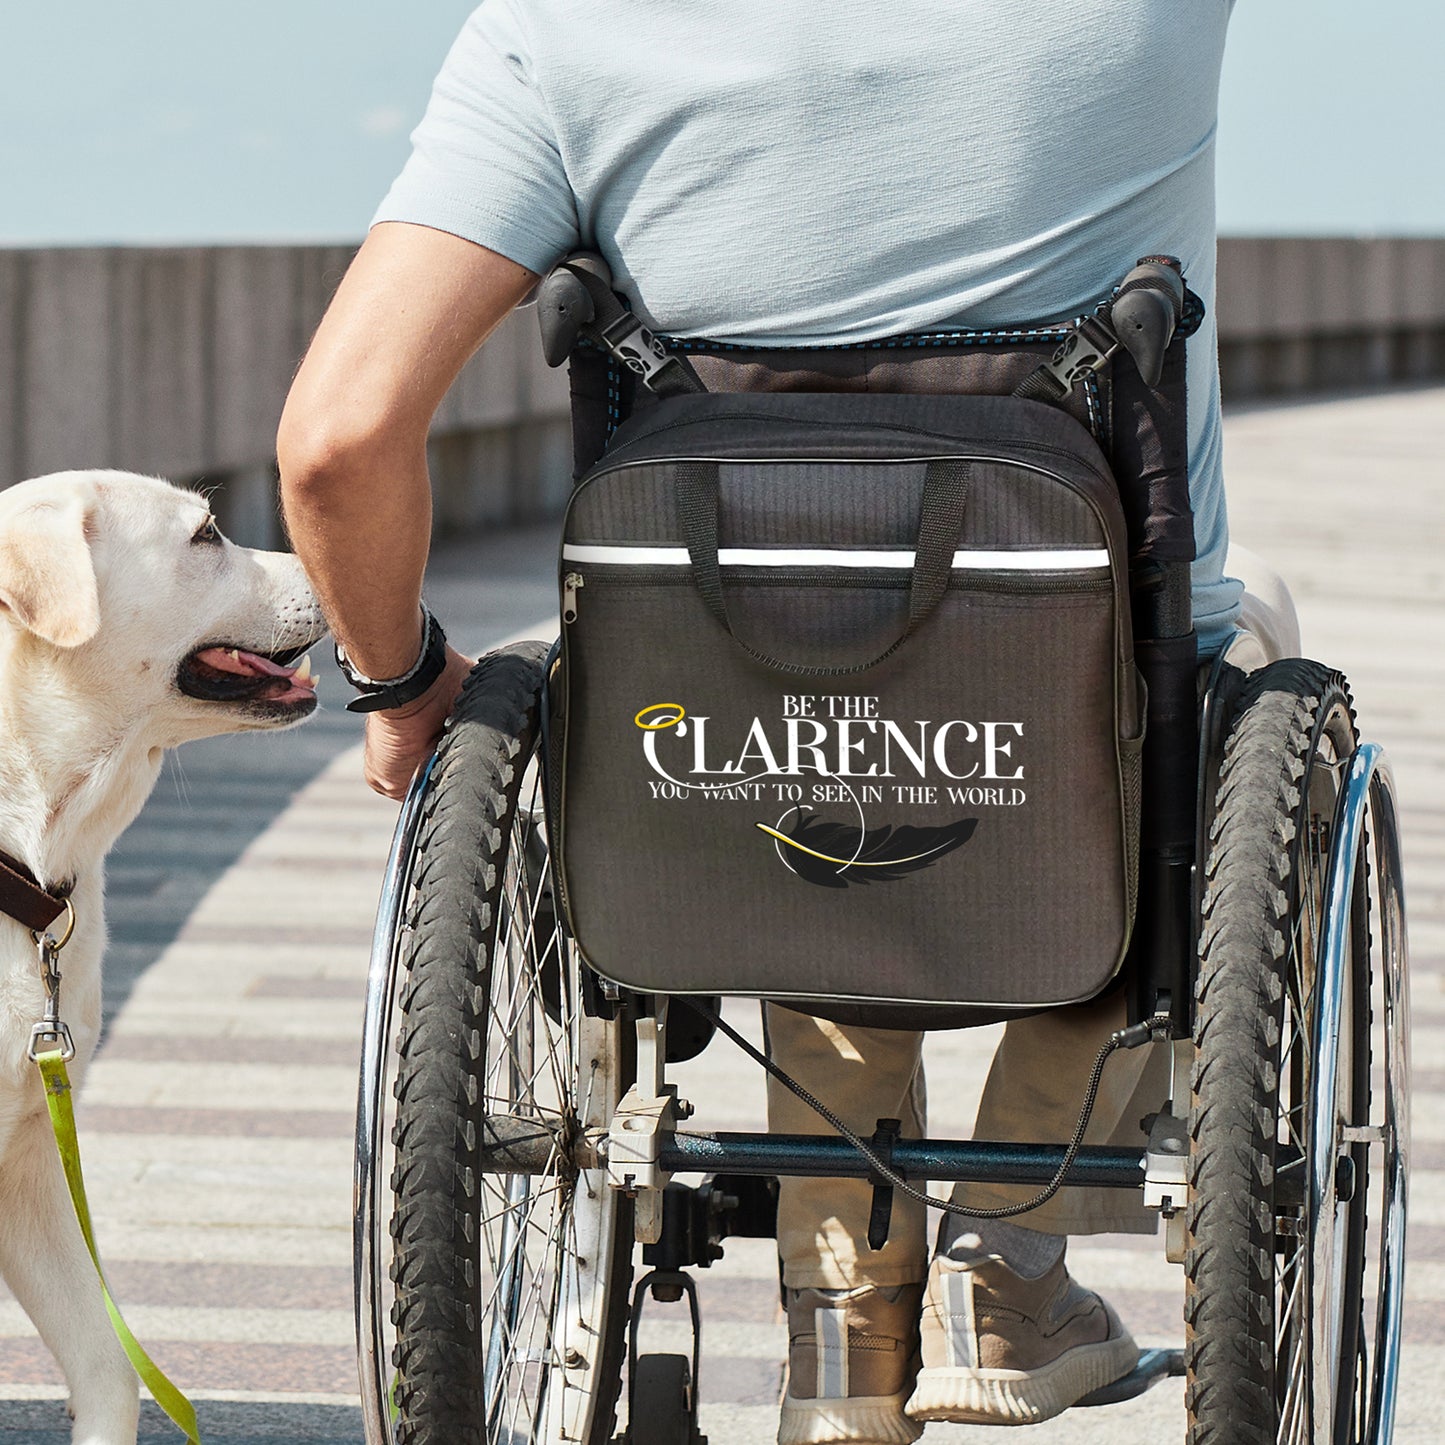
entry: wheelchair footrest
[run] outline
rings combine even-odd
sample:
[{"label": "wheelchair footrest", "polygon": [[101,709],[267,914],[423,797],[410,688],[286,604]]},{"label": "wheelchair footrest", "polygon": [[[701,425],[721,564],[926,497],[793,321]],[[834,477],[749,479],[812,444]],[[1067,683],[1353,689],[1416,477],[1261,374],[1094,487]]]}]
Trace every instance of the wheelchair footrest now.
[{"label": "wheelchair footrest", "polygon": [[1166,1378],[1181,1376],[1185,1373],[1184,1351],[1177,1349],[1147,1349],[1141,1351],[1138,1362],[1133,1371],[1108,1385],[1092,1392],[1076,1402],[1076,1408],[1115,1404],[1141,1395]]}]

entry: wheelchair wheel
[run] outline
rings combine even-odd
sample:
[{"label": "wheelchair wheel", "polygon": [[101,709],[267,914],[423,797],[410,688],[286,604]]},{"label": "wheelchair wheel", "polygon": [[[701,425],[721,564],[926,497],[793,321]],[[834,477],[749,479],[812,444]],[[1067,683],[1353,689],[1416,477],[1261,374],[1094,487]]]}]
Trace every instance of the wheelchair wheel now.
[{"label": "wheelchair wheel", "polygon": [[[374,949],[358,1138],[358,1333],[368,1445],[459,1445],[567,1441],[596,1445],[610,1438],[624,1359],[632,1247],[631,1208],[596,1169],[574,1167],[575,1143],[584,1130],[604,1128],[631,1077],[623,1026],[585,1011],[575,954],[558,929],[546,848],[539,760],[543,644],[526,642],[484,658],[469,677],[438,752],[403,809]],[[530,1131],[528,1172],[510,1172],[492,1120],[506,1120],[510,1143]],[[382,1236],[388,1178],[394,1199],[389,1239]]]},{"label": "wheelchair wheel", "polygon": [[[1354,724],[1344,679],[1317,664],[1292,659],[1253,673],[1240,693],[1217,785],[1205,873],[1196,1012],[1186,1310],[1190,1445],[1280,1445],[1284,1442],[1362,1445],[1389,1440],[1398,1347],[1404,1203],[1403,921],[1393,807],[1386,776],[1362,780]],[[1371,1114],[1371,1063],[1383,1067],[1382,1113]],[[1371,888],[1382,969],[1372,977]],[[1379,1265],[1372,1268],[1367,1244],[1372,1216],[1380,1244]],[[1373,823],[1373,872],[1366,865],[1365,817]]]}]

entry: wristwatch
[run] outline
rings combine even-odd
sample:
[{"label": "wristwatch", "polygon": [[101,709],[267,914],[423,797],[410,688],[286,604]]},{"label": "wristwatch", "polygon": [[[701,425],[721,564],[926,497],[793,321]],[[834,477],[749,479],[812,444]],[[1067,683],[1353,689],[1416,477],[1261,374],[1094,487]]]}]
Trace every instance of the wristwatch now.
[{"label": "wristwatch", "polygon": [[374,679],[360,673],[351,665],[339,643],[335,645],[336,661],[344,677],[361,695],[345,705],[348,711],[363,713],[399,708],[426,693],[446,667],[446,639],[443,629],[426,604],[422,602],[423,637],[420,656],[408,671],[392,679]]}]

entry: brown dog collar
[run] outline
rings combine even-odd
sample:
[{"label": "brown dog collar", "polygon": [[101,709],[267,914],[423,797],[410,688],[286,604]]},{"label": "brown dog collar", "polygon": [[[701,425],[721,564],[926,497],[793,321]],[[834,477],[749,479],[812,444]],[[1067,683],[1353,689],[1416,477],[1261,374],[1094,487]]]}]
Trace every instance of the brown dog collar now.
[{"label": "brown dog collar", "polygon": [[42,933],[66,910],[73,883],[68,883],[51,890],[43,888],[28,867],[0,851],[0,910],[37,934]]}]

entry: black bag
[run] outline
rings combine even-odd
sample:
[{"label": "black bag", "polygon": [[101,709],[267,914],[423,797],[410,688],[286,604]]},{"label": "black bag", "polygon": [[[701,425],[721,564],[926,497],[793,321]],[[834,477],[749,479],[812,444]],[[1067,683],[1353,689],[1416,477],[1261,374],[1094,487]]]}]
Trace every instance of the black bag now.
[{"label": "black bag", "polygon": [[[1131,621],[1131,529],[1119,482],[1092,429],[1060,406],[1016,395],[690,392],[663,397],[622,424],[575,490],[563,528],[561,657],[551,679],[552,850],[567,922],[588,965],[638,992],[756,994],[847,1017],[849,1005],[967,1005],[1003,1015],[1094,998],[1117,974],[1129,943],[1138,880],[1143,712]],[[1040,357],[1025,349],[1003,375],[1033,377]],[[1097,391],[1082,414],[1103,416]]]}]

